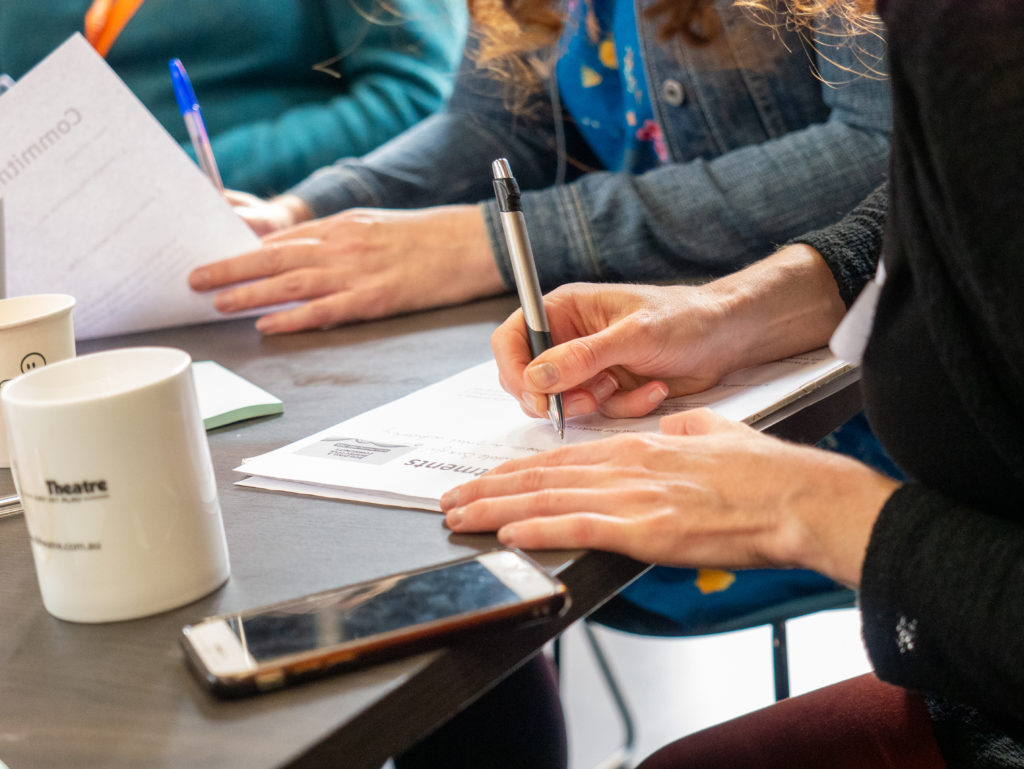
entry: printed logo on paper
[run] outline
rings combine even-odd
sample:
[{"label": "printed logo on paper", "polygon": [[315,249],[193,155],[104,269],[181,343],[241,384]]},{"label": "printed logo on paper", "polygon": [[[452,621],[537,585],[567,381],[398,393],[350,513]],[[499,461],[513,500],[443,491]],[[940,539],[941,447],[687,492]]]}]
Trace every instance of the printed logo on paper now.
[{"label": "printed logo on paper", "polygon": [[379,465],[388,463],[412,450],[415,446],[404,444],[393,444],[378,442],[352,437],[339,437],[335,438],[325,438],[294,452],[301,455]]}]

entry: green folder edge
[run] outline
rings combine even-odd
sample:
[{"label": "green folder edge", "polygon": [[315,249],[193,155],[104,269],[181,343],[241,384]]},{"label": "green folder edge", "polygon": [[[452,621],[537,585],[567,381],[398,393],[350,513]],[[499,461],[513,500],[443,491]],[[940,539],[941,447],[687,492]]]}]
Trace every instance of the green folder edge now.
[{"label": "green folder edge", "polygon": [[211,416],[203,420],[204,426],[207,431],[233,423],[255,418],[283,413],[283,403],[267,403],[251,405]]}]

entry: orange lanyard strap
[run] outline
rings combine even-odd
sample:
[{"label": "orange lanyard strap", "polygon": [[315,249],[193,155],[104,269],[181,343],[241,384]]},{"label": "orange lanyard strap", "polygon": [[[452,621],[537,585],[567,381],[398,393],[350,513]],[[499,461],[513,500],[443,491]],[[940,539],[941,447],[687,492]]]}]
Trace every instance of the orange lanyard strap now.
[{"label": "orange lanyard strap", "polygon": [[105,57],[115,41],[128,22],[145,0],[94,0],[85,15],[85,35],[87,39],[100,54]]}]

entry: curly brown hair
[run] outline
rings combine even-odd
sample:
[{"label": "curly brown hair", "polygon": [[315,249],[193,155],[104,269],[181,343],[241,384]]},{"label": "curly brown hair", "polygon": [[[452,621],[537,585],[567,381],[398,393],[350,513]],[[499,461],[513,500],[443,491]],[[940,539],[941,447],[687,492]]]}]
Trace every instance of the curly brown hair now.
[{"label": "curly brown hair", "polygon": [[848,35],[854,35],[864,32],[877,32],[879,22],[875,15],[875,0],[734,0],[734,5],[750,10],[753,15],[771,24],[780,24],[797,29],[808,30],[813,28],[815,24],[827,19],[839,20],[839,29],[843,29]]},{"label": "curly brown hair", "polygon": [[[524,93],[531,91],[553,63],[546,55],[557,42],[565,24],[564,10],[559,0],[468,0],[469,11],[474,23],[475,53],[477,64],[497,73],[517,92]],[[718,34],[720,22],[713,8],[713,0],[658,0],[643,13],[648,18],[661,18],[658,35],[664,40],[679,37],[693,45],[708,44]]]},{"label": "curly brown hair", "polygon": [[875,9],[875,0],[783,0],[782,6],[773,0],[734,0],[736,5],[770,13],[775,13],[781,10],[800,23],[809,24],[816,18],[829,15],[838,15],[843,18],[853,20],[866,15],[873,14]]},{"label": "curly brown hair", "polygon": [[[475,53],[477,64],[499,75],[508,87],[507,97],[512,105],[523,105],[553,65],[550,54],[561,35],[565,22],[563,0],[468,0],[469,11],[474,23]],[[877,25],[873,18],[874,0],[734,0],[736,5],[748,9],[766,24],[810,30],[816,19],[827,17],[840,18],[851,33],[875,30]],[[646,19],[660,18],[659,37],[663,40],[679,38],[691,45],[707,45],[720,33],[720,20],[711,0],[657,0],[643,12]]]}]

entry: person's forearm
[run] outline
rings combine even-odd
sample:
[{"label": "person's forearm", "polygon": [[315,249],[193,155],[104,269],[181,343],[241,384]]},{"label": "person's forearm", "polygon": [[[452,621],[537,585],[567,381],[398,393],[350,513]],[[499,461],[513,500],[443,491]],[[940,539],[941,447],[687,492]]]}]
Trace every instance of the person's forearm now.
[{"label": "person's forearm", "polygon": [[716,326],[717,344],[730,351],[729,358],[740,368],[779,359],[824,346],[846,310],[829,266],[814,249],[801,243],[787,247],[745,269],[707,284],[700,289],[720,311],[725,322]]},{"label": "person's forearm", "polygon": [[557,165],[550,121],[530,119],[507,109],[503,97],[503,84],[487,71],[476,66],[471,54],[467,54],[447,110],[424,120],[361,158],[345,158],[318,171],[288,191],[303,199],[317,218],[355,207],[414,208],[494,200],[490,163],[503,155],[510,160],[517,179],[523,190],[552,183]]},{"label": "person's forearm", "polygon": [[[887,135],[858,129],[831,120],[759,145],[747,146],[711,160],[671,164],[639,176],[609,173],[590,173],[568,185],[537,191],[524,190],[521,203],[530,226],[533,248],[543,290],[574,280],[609,282],[698,280],[723,275],[746,266],[804,232],[833,224],[842,211],[853,209],[883,179],[888,157]],[[489,227],[500,230],[495,205],[489,203]]]}]

